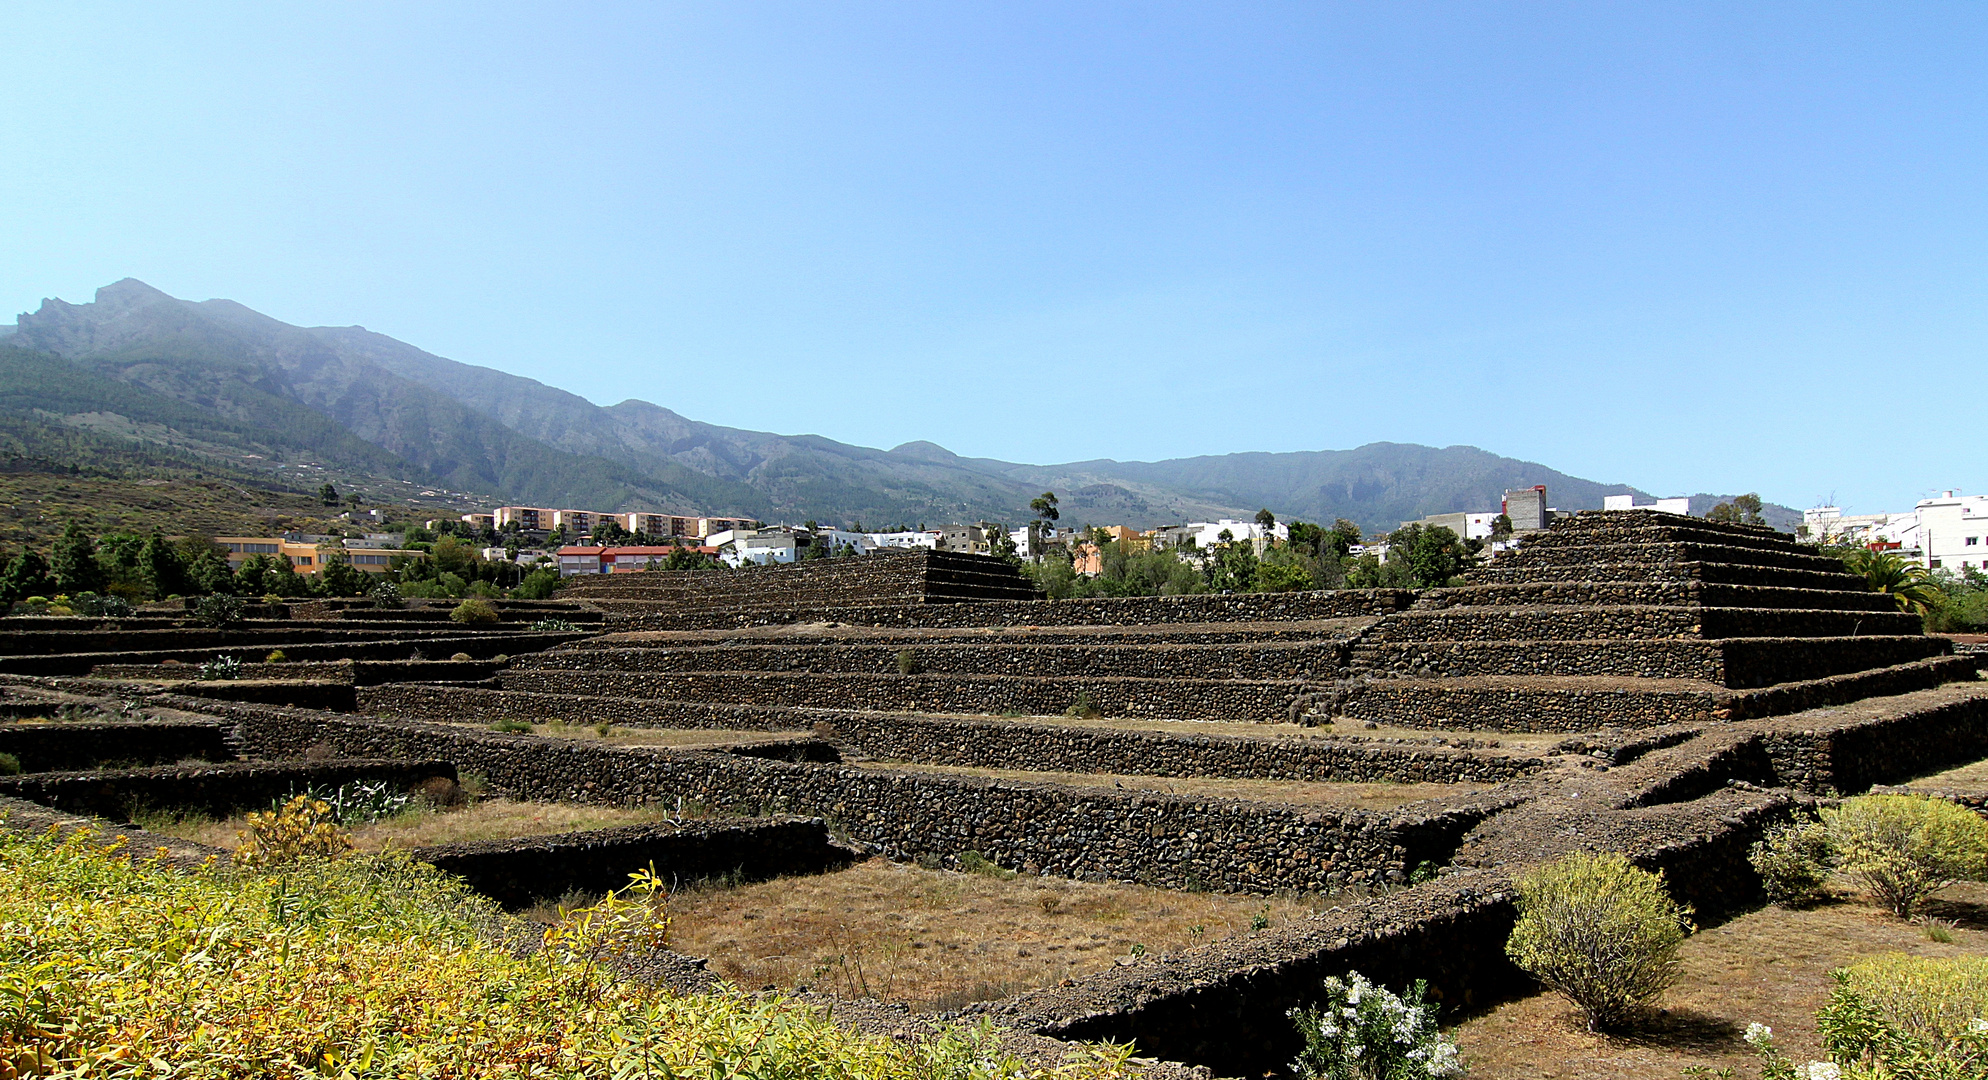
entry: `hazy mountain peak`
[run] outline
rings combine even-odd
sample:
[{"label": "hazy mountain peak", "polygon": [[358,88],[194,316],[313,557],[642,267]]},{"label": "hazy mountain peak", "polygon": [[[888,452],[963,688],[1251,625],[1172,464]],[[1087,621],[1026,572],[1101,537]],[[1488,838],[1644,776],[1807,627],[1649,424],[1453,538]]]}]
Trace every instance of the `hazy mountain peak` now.
[{"label": "hazy mountain peak", "polygon": [[[607,407],[525,377],[449,360],[359,326],[297,328],[224,298],[190,304],[130,277],[99,289],[92,305],[46,300],[39,312],[22,316],[8,344],[71,359],[92,372],[215,414],[270,445],[300,446],[378,470],[384,461],[458,488],[534,504],[738,514],[772,520],[956,521],[1025,519],[1029,500],[1047,489],[1066,495],[1066,517],[1074,523],[1150,526],[1171,521],[1247,516],[1266,506],[1283,518],[1329,521],[1342,516],[1378,530],[1430,513],[1494,509],[1504,490],[1542,483],[1562,509],[1596,508],[1605,494],[1638,492],[1623,485],[1604,485],[1474,447],[1373,443],[1350,450],[1239,453],[1151,462],[1097,460],[1045,467],[958,456],[935,442],[914,439],[885,452],[810,435],[783,435],[704,424],[638,398]],[[75,414],[95,408],[79,390]]]},{"label": "hazy mountain peak", "polygon": [[173,297],[135,278],[128,277],[96,290],[95,303],[113,311],[121,311],[156,303],[179,303]]},{"label": "hazy mountain peak", "polygon": [[935,443],[923,440],[917,440],[900,444],[887,452],[893,455],[930,461],[951,463],[963,460],[957,455]]}]

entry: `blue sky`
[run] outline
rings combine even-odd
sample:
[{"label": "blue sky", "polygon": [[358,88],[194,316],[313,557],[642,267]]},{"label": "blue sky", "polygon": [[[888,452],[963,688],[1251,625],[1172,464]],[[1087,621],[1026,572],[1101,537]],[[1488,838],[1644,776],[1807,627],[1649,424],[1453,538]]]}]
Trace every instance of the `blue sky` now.
[{"label": "blue sky", "polygon": [[0,82],[1,303],[18,312],[132,275],[183,298],[228,297],[295,324],[362,324],[445,356],[537,378],[604,404],[639,396],[705,421],[883,446],[927,438],[963,454],[1036,462],[1350,447],[1374,440],[1471,445],[1659,493],[1760,491],[1770,501],[1898,510],[1935,489],[1988,487],[1978,408],[1988,394],[1988,9],[1980,4],[1094,4],[99,5],[11,4]]}]

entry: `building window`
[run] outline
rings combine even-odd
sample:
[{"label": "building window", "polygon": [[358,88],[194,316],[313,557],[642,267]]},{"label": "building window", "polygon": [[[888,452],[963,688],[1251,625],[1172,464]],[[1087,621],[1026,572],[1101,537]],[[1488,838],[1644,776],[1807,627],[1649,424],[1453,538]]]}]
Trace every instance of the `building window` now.
[{"label": "building window", "polygon": [[1977,546],[1980,538],[1971,536],[1965,538],[1965,546]]}]

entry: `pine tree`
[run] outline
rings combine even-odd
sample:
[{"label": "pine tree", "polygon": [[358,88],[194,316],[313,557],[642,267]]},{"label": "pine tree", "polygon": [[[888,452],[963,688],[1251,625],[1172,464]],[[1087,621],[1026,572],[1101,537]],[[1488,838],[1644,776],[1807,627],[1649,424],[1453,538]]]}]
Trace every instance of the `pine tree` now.
[{"label": "pine tree", "polygon": [[52,548],[50,563],[56,590],[72,595],[83,592],[101,593],[107,584],[104,572],[97,560],[94,541],[79,523],[72,520]]},{"label": "pine tree", "polygon": [[0,600],[10,604],[31,596],[46,596],[54,591],[54,582],[47,563],[39,553],[30,550],[24,551],[9,562],[4,572],[0,572]]}]

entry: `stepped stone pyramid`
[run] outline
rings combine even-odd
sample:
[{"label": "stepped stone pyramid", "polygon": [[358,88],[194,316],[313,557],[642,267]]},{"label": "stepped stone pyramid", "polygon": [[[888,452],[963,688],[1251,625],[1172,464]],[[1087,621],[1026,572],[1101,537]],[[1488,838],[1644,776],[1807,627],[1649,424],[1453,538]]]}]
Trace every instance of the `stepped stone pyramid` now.
[{"label": "stepped stone pyramid", "polygon": [[1586,512],[1561,521],[1466,576],[1466,585],[1428,591],[1408,610],[1383,618],[1356,643],[1335,709],[1346,717],[1404,726],[1549,731],[1723,720],[1778,714],[1974,678],[1974,659],[1955,655],[1949,639],[1924,635],[1918,615],[1900,611],[1891,596],[1872,592],[1839,562],[1768,528],[1709,522],[1651,511]]},{"label": "stepped stone pyramid", "polygon": [[561,598],[584,601],[612,616],[666,615],[694,622],[697,618],[765,614],[828,614],[840,609],[891,605],[1041,599],[1043,595],[1009,563],[991,556],[935,551],[914,551],[725,570],[648,572],[587,576],[571,580]]}]

